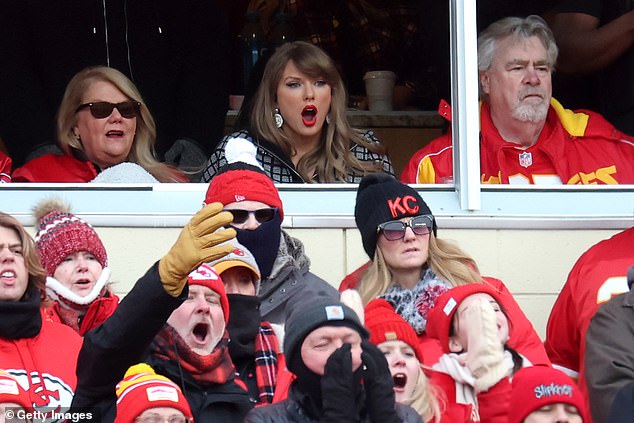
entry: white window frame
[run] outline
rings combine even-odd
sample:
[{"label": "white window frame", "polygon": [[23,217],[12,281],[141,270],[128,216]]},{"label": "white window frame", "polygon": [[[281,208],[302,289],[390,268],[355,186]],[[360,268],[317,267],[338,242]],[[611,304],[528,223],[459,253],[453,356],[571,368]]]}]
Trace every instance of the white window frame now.
[{"label": "white window frame", "polygon": [[[454,164],[455,186],[415,185],[436,216],[441,227],[485,229],[624,229],[634,225],[634,185],[602,186],[573,186],[567,185],[548,187],[497,185],[480,185],[479,142],[467,142],[479,139],[479,121],[477,56],[476,0],[450,0],[450,10],[452,81],[452,128],[454,139]],[[14,215],[25,224],[33,225],[32,207],[43,199],[55,196],[63,198],[72,205],[73,211],[97,226],[132,227],[182,227],[201,206],[208,184],[33,184],[13,183],[0,185],[0,210]],[[354,228],[354,207],[357,186],[349,184],[287,184],[278,186],[285,208],[285,228]]]}]

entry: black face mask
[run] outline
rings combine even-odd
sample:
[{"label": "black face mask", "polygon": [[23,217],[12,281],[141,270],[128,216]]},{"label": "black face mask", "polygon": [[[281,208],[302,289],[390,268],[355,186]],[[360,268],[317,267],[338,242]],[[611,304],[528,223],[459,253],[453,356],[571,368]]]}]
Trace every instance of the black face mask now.
[{"label": "black face mask", "polygon": [[229,321],[226,327],[230,337],[229,350],[230,355],[235,362],[246,357],[252,358],[254,355],[254,342],[259,330],[261,318],[259,307],[259,300],[256,296],[236,294],[227,294],[230,307]]},{"label": "black face mask", "polygon": [[235,228],[238,242],[245,246],[253,255],[258,265],[262,280],[270,276],[276,257],[277,259],[281,236],[281,222],[279,214],[276,213],[272,220],[261,224],[256,230],[248,230]]}]

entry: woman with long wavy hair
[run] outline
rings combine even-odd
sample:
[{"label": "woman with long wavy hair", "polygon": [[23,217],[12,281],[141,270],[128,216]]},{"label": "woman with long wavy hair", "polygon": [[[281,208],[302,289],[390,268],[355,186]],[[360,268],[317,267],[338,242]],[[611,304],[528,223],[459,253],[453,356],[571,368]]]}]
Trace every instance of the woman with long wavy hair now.
[{"label": "woman with long wavy hair", "polygon": [[439,296],[451,287],[474,283],[486,284],[498,292],[514,326],[509,345],[525,356],[534,364],[549,364],[543,345],[532,325],[502,281],[481,275],[476,262],[455,244],[437,237],[438,230],[436,220],[429,207],[416,190],[390,176],[382,174],[373,174],[365,177],[358,186],[355,210],[355,220],[360,232],[364,249],[371,260],[366,269],[356,271],[344,279],[339,289],[357,288],[365,305],[374,298],[383,298],[414,328],[425,351],[426,364],[433,365],[441,353],[438,343],[425,335],[427,316]]},{"label": "woman with long wavy hair", "polygon": [[229,138],[245,138],[258,146],[257,159],[271,178],[277,183],[330,182],[343,182],[358,183],[365,174],[373,172],[383,172],[393,175],[394,171],[385,149],[372,131],[361,131],[353,129],[348,122],[346,115],[346,93],[342,79],[331,58],[320,48],[306,42],[298,41],[282,45],[272,55],[267,63],[258,89],[246,110],[250,127],[226,136],[212,154],[203,175],[203,181],[210,181],[226,163],[225,146]]}]

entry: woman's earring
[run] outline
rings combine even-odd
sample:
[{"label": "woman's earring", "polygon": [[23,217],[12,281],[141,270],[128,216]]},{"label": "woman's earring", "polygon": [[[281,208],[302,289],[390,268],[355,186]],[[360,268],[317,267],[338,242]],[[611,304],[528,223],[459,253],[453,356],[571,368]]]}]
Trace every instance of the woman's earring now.
[{"label": "woman's earring", "polygon": [[329,125],[331,121],[330,116],[329,114],[327,115],[325,120],[328,125]]},{"label": "woman's earring", "polygon": [[283,125],[284,124],[284,120],[278,108],[276,108],[274,114],[275,124],[277,128],[281,128]]}]

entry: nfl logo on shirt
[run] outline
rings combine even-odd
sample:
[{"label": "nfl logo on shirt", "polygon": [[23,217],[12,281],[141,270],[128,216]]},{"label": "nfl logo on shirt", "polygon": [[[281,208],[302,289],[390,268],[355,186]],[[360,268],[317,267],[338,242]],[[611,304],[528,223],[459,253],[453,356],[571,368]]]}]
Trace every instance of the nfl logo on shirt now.
[{"label": "nfl logo on shirt", "polygon": [[519,163],[522,167],[526,168],[532,165],[532,154],[529,152],[522,152],[519,156]]}]

